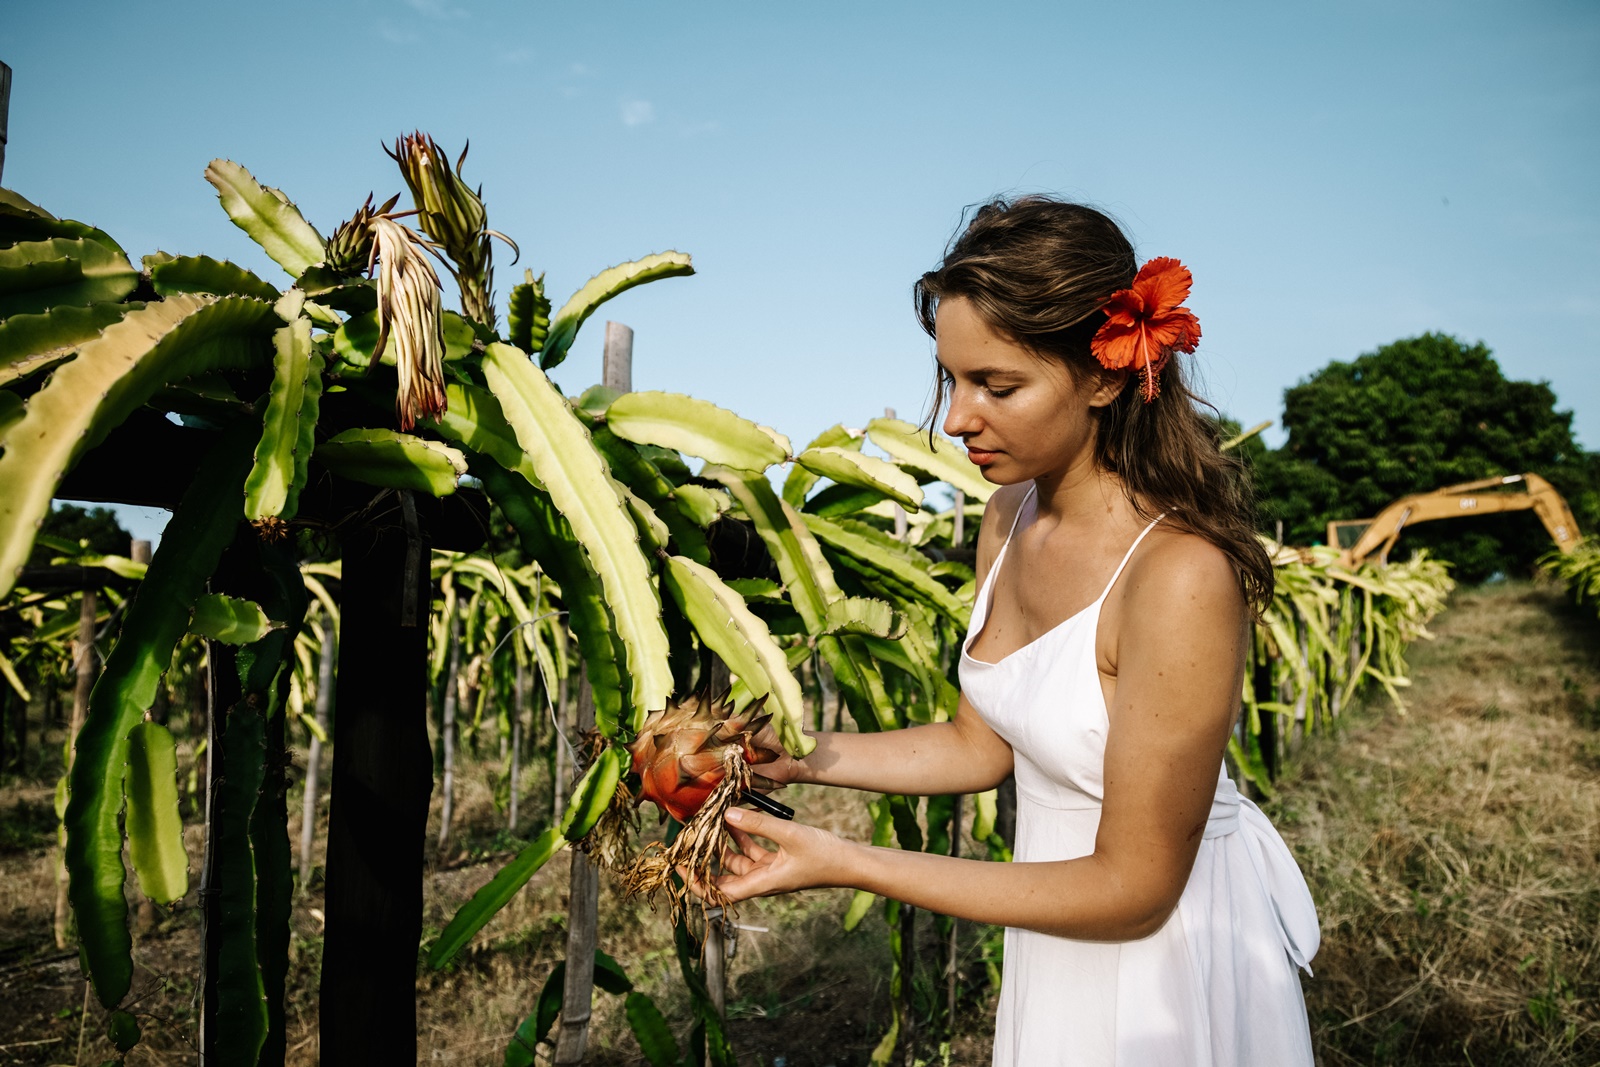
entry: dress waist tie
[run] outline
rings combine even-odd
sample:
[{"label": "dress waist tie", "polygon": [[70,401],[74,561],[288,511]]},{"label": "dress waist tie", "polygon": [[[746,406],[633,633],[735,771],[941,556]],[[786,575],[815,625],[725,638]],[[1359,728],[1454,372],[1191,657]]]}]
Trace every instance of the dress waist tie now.
[{"label": "dress waist tie", "polygon": [[1231,779],[1223,779],[1219,784],[1203,836],[1207,840],[1239,832],[1253,870],[1273,909],[1283,947],[1296,965],[1310,974],[1309,962],[1316,955],[1320,942],[1320,932],[1314,903],[1304,877],[1287,846],[1267,817],[1254,802],[1240,795]]}]

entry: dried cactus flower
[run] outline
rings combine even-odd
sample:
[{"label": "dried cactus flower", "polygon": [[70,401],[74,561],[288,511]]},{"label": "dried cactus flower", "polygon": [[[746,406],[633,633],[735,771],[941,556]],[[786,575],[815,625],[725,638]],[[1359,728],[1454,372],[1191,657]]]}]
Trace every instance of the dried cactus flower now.
[{"label": "dried cactus flower", "polygon": [[625,779],[618,786],[606,809],[589,833],[576,846],[588,854],[597,865],[616,872],[623,872],[634,857],[633,842],[639,831],[639,817],[636,800]]},{"label": "dried cactus flower", "polygon": [[372,254],[377,263],[379,335],[373,353],[374,362],[380,359],[391,339],[395,345],[395,362],[398,374],[397,413],[402,430],[410,430],[420,416],[436,417],[444,412],[446,404],[442,367],[444,348],[439,278],[428,261],[425,243],[418,235],[389,216],[379,215],[370,221],[374,238]]},{"label": "dried cactus flower", "polygon": [[641,778],[640,800],[649,799],[684,824],[670,845],[651,844],[622,871],[622,882],[629,896],[643,894],[651,898],[664,889],[676,918],[687,902],[687,888],[672,881],[674,872],[683,868],[703,889],[702,906],[727,906],[729,902],[716,888],[714,875],[726,838],[724,814],[752,784],[775,787],[751,769],[784,756],[761,700],[735,715],[725,694],[715,699],[703,691],[650,716],[632,746],[633,769]]},{"label": "dried cactus flower", "polygon": [[282,518],[275,516],[266,516],[251,523],[261,540],[271,543],[278,543],[283,541],[287,538],[290,527]]}]

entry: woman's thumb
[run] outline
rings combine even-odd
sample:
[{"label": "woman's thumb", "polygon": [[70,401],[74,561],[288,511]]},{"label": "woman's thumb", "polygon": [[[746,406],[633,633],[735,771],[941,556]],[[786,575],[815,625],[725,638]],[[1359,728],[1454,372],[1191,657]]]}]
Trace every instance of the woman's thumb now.
[{"label": "woman's thumb", "polygon": [[730,807],[725,814],[726,823],[748,833],[776,840],[781,839],[784,821],[762,812],[735,807]]}]

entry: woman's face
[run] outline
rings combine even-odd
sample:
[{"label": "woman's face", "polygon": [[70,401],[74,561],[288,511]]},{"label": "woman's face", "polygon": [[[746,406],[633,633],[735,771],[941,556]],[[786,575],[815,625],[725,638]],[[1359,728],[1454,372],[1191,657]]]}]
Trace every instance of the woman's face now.
[{"label": "woman's face", "polygon": [[988,482],[1012,484],[1067,470],[1079,462],[1092,461],[1095,426],[1090,409],[1109,403],[1120,392],[1121,376],[1075,380],[1060,360],[1043,359],[991,328],[966,298],[950,298],[939,301],[936,319],[937,360],[949,381],[949,407],[942,429],[963,442]]}]

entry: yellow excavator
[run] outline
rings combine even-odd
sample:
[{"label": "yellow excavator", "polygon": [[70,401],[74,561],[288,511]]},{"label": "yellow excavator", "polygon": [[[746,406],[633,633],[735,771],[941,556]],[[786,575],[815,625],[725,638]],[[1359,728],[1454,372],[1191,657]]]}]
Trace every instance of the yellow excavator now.
[{"label": "yellow excavator", "polygon": [[[1535,512],[1562,553],[1572,552],[1581,538],[1569,505],[1547,480],[1535,474],[1526,473],[1478,480],[1402,497],[1387,505],[1375,518],[1329,521],[1327,529],[1327,545],[1341,549],[1340,563],[1351,568],[1376,552],[1380,563],[1384,563],[1404,528],[1419,522],[1529,509]],[[1504,489],[1517,484],[1520,489]]]}]

